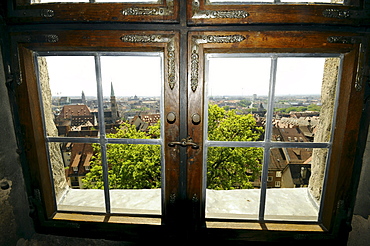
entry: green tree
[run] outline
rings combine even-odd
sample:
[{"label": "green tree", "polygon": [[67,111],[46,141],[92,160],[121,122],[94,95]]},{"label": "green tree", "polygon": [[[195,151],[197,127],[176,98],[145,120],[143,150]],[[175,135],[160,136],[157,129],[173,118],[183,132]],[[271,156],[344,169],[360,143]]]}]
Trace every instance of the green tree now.
[{"label": "green tree", "polygon": [[[161,185],[161,164],[160,146],[153,145],[133,144],[107,144],[107,151],[109,188],[114,189],[142,189],[159,188]],[[211,189],[220,189],[253,188],[250,181],[256,178],[261,169],[261,163],[263,152],[262,148],[233,148],[213,147],[208,150],[207,173],[207,187]],[[209,105],[209,121],[208,132],[209,140],[226,141],[257,141],[263,133],[263,127],[256,127],[256,122],[252,115],[237,115],[235,110],[226,110],[216,105]],[[102,170],[100,145],[94,143],[93,147],[96,154],[92,158],[90,171],[83,180],[85,188],[96,189],[103,189],[103,174]],[[110,134],[106,136],[109,138],[124,138],[141,139],[158,138],[160,135],[160,122],[150,127],[148,132],[137,131],[134,125],[126,123],[122,124],[115,134]]]},{"label": "green tree", "polygon": [[316,111],[320,112],[321,108],[321,106],[314,104],[310,104],[307,108],[308,111]]},{"label": "green tree", "polygon": [[251,103],[251,102],[245,99],[240,100],[237,104],[239,106],[244,107],[248,107]]},{"label": "green tree", "polygon": [[[109,170],[108,172],[109,186],[112,189],[142,189],[159,188],[161,185],[160,176],[161,178],[161,163],[160,146],[140,144],[107,144],[107,158]],[[84,186],[86,188],[97,189],[103,189],[103,174],[102,170],[100,145],[94,143],[93,147],[96,154],[92,159],[90,171],[83,180]],[[148,133],[136,130],[135,126],[127,123],[122,124],[115,134],[108,134],[107,138],[123,138],[142,139],[157,138],[159,135],[159,128],[160,122],[150,128]]]},{"label": "green tree", "polygon": [[[250,181],[255,179],[261,170],[261,161],[263,157],[263,150],[259,148],[227,147],[212,147],[208,149],[207,158],[207,188],[212,189],[239,189],[253,188]],[[255,119],[251,114],[243,115],[237,115],[235,110],[228,111],[215,105],[210,104],[208,114],[208,139],[216,141],[258,141],[265,130],[261,127],[257,127]]]}]

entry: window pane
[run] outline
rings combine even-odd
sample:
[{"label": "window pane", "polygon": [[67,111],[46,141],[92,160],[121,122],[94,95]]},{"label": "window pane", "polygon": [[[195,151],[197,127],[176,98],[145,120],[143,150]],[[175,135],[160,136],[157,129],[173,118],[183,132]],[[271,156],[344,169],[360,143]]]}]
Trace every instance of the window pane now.
[{"label": "window pane", "polygon": [[35,4],[52,3],[83,3],[83,2],[87,3],[90,1],[88,0],[31,0],[31,4]]},{"label": "window pane", "polygon": [[[135,125],[136,129],[145,133],[152,138],[160,138],[161,97],[162,83],[162,60],[158,53],[156,56],[101,56],[103,88],[103,93],[105,122],[107,131],[114,129],[125,123]],[[130,138],[136,138],[134,135]]]},{"label": "window pane", "polygon": [[264,2],[272,3],[275,1],[273,0],[206,0],[210,3],[215,4],[241,4],[258,3],[266,3]]},{"label": "window pane", "polygon": [[258,189],[261,166],[263,155],[263,148],[243,148],[209,147],[207,154],[207,174],[206,207],[206,218],[224,218],[257,219],[259,211],[260,190]]},{"label": "window pane", "polygon": [[208,0],[206,1],[212,4],[241,4],[260,3],[275,3],[277,4],[281,2],[282,3],[293,3],[291,4],[298,3],[318,3],[337,4],[343,4],[343,1],[341,0],[311,0],[313,1],[307,0]]},{"label": "window pane", "polygon": [[[107,147],[107,153],[109,172],[109,183],[111,202],[112,212],[119,213],[161,214],[161,150],[160,146],[156,145],[128,144],[109,144]],[[91,165],[100,165],[95,160]]]},{"label": "window pane", "polygon": [[[88,3],[91,1],[87,0],[31,0],[31,4],[35,4],[50,3]],[[159,0],[95,0],[95,2],[111,2],[128,3],[159,3]]]},{"label": "window pane", "polygon": [[268,103],[267,97],[269,88],[271,58],[235,58],[227,57],[218,58],[208,57],[208,64],[207,96],[208,100],[208,139],[215,141],[258,141],[263,140],[264,136],[263,123],[261,120],[265,116]]},{"label": "window pane", "polygon": [[98,137],[97,115],[94,111],[97,111],[97,93],[94,57],[90,56],[49,56],[47,57],[38,57],[39,67],[39,77],[43,106],[46,131],[48,136],[55,137]]},{"label": "window pane", "polygon": [[329,142],[331,135],[331,127],[334,115],[335,99],[339,62],[340,58],[309,57],[303,58],[294,57],[290,58],[278,58],[276,81],[274,107],[274,113],[272,133],[272,141],[297,142]]},{"label": "window pane", "polygon": [[311,0],[313,1],[305,0],[281,0],[281,2],[288,3],[319,3],[336,4],[343,4],[344,2],[345,1],[337,0]]},{"label": "window pane", "polygon": [[322,189],[328,149],[313,148],[273,148],[270,152],[270,160],[268,170],[267,189],[266,202],[265,219],[299,221],[318,221],[318,215],[320,199],[315,192],[324,190]]},{"label": "window pane", "polygon": [[[100,212],[105,212],[105,206],[104,191],[102,190],[103,182],[99,177],[102,176],[102,170],[101,165],[99,166],[91,165],[99,159],[100,153],[100,144],[76,143],[48,143],[50,160],[54,181],[54,185],[57,203],[57,210],[62,211]],[[99,173],[99,174],[90,179],[91,173],[92,173]],[[93,189],[92,184],[96,187],[100,189]],[[90,182],[85,182],[87,178]]]}]

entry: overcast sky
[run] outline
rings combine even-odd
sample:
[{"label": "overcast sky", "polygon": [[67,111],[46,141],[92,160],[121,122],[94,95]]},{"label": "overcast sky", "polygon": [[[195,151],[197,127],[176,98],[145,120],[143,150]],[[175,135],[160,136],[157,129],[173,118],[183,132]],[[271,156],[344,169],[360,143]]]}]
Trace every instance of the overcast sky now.
[{"label": "overcast sky", "polygon": [[[158,56],[145,57],[141,56],[101,56],[101,65],[104,96],[110,96],[110,83],[113,82],[115,96],[160,96],[162,79],[162,58]],[[209,96],[249,96],[256,94],[262,96],[268,94],[271,58],[233,58],[209,58],[208,92]],[[86,96],[96,96],[96,84],[94,56],[54,56],[47,57],[47,61],[50,80],[50,85],[53,96],[81,96],[82,89]],[[278,58],[278,65],[275,95],[320,95],[321,87],[325,58]]]},{"label": "overcast sky", "polygon": [[[111,90],[111,82],[113,83],[114,91],[116,96],[160,96],[161,92],[161,87],[162,75],[161,71],[162,65],[161,57],[157,56],[151,56],[147,57],[139,56],[101,56],[101,62],[103,93],[104,96],[110,96]],[[95,71],[95,61],[93,56],[55,56],[51,57],[46,57],[47,61],[49,74],[51,91],[53,96],[81,96],[82,89],[86,96],[97,96],[96,78]]]},{"label": "overcast sky", "polygon": [[[271,62],[271,58],[210,58],[209,65],[209,85],[208,94],[212,96],[223,95],[241,95],[248,96],[254,94],[268,96]],[[321,94],[321,87],[323,75],[325,58],[278,58],[276,80],[275,95],[317,95]]]}]

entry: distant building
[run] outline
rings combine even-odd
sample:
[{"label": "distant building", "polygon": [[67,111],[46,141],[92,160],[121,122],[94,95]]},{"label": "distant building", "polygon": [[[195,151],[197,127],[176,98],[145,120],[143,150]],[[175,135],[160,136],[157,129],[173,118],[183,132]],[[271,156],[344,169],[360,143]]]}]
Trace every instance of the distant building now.
[{"label": "distant building", "polygon": [[59,100],[59,105],[66,105],[71,104],[71,98],[69,97],[61,97]]},{"label": "distant building", "polygon": [[96,125],[97,123],[96,117],[92,114],[91,113],[89,109],[86,105],[64,105],[60,113],[55,120],[56,125],[59,126],[78,126],[87,124],[88,122],[93,125]]},{"label": "distant building", "polygon": [[[309,178],[311,174],[311,169],[312,149],[306,148],[272,148],[270,151],[270,161],[268,171],[267,187],[272,188],[286,188],[303,187],[308,185]],[[309,142],[309,141],[298,127],[288,128],[281,128],[278,126],[273,126],[272,139],[273,141],[294,142]]]},{"label": "distant building", "polygon": [[[118,111],[118,108],[116,99],[113,87],[113,83],[111,83],[110,105],[110,106],[111,107],[104,109],[104,116],[105,124],[116,124],[116,122],[120,119],[120,115]],[[93,113],[98,119],[98,111],[94,111]]]},{"label": "distant building", "polygon": [[64,147],[63,156],[66,163],[69,159],[68,168],[66,173],[69,184],[71,188],[77,188],[82,189],[83,185],[82,180],[90,170],[90,162],[93,155],[94,154],[92,144],[84,143],[67,143]]},{"label": "distant building", "polygon": [[159,113],[157,114],[153,114],[137,115],[132,119],[130,123],[136,126],[136,129],[142,131],[147,131],[149,126],[153,125],[159,121],[160,119],[160,115]]},{"label": "distant building", "polygon": [[111,117],[113,118],[111,118],[113,122],[115,122],[119,119],[119,115],[118,112],[116,99],[113,86],[113,84],[111,81],[111,94],[110,98],[111,106]]}]

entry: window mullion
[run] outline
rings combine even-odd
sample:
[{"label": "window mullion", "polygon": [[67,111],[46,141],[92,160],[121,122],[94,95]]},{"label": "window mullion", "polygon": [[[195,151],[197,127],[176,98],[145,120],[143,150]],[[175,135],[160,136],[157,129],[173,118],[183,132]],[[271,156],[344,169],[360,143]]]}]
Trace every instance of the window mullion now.
[{"label": "window mullion", "polygon": [[99,140],[100,138],[101,156],[103,173],[104,191],[105,202],[106,214],[110,214],[111,210],[110,203],[109,184],[108,177],[107,152],[106,145],[106,139],[105,126],[104,117],[103,96],[102,85],[101,64],[100,55],[96,53],[94,57],[95,59],[95,67],[97,87],[98,109],[99,131],[100,135]]},{"label": "window mullion", "polygon": [[268,175],[268,169],[270,158],[270,147],[272,131],[272,121],[274,101],[275,87],[276,82],[277,62],[277,58],[275,55],[271,60],[270,78],[269,89],[268,102],[268,106],[266,118],[265,135],[265,146],[263,158],[263,164],[261,180],[260,202],[259,215],[259,220],[262,221],[264,220],[265,207],[266,201],[267,177]]}]

